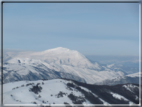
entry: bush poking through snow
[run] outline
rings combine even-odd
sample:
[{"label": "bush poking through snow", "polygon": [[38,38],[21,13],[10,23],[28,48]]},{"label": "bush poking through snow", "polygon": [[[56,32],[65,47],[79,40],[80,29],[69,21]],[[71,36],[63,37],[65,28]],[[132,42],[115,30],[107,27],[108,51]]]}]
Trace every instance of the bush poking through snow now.
[{"label": "bush poking through snow", "polygon": [[32,88],[31,87],[29,91],[31,91],[35,93],[36,94],[38,94],[40,91],[41,93],[42,87],[37,85],[39,85],[38,83],[35,87],[34,85]]},{"label": "bush poking through snow", "polygon": [[21,87],[24,87],[24,85],[21,85]]},{"label": "bush poking through snow", "polygon": [[63,97],[63,96],[67,94],[68,93],[65,93],[61,91],[56,95],[57,97],[58,98]]},{"label": "bush poking through snow", "polygon": [[33,104],[38,104],[35,102],[33,102]]},{"label": "bush poking through snow", "polygon": [[69,103],[65,102],[64,101],[65,107],[72,107]]},{"label": "bush poking through snow", "polygon": [[40,94],[38,97],[39,98],[41,98]]},{"label": "bush poking through snow", "polygon": [[72,101],[74,104],[81,104],[86,101],[85,100],[83,97],[79,96],[79,97],[72,94],[69,94],[68,96]]}]

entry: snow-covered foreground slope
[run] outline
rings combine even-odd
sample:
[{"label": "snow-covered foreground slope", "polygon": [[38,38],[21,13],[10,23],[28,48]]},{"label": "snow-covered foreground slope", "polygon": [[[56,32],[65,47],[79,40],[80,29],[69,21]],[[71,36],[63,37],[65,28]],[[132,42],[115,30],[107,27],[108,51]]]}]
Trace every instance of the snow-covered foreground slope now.
[{"label": "snow-covered foreground slope", "polygon": [[5,105],[15,104],[36,104],[34,105],[40,104],[44,104],[42,105],[49,104],[84,104],[82,105],[89,104],[138,104],[139,102],[139,88],[137,85],[131,84],[120,85],[112,86],[103,86],[91,85],[74,81],[62,79],[55,79],[51,80],[47,80],[29,81],[23,81],[7,83],[3,85],[3,92],[4,90],[3,96],[3,100]]},{"label": "snow-covered foreground slope", "polygon": [[63,64],[49,63],[46,62],[41,60],[26,58],[14,58],[4,63],[3,68],[4,79],[4,83],[12,81],[21,80],[35,80],[59,78],[66,78],[76,80],[81,82],[85,82],[93,84],[97,82],[103,81],[109,78],[114,78],[119,76],[119,77],[124,75],[125,74],[120,71],[116,72],[107,68],[100,70],[85,68],[68,65]]}]

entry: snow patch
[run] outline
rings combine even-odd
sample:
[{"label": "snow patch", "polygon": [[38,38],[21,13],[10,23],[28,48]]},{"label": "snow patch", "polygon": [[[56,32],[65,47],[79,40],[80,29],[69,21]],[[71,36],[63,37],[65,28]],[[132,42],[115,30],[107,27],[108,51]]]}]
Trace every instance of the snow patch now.
[{"label": "snow patch", "polygon": [[120,100],[124,99],[122,100],[129,101],[129,104],[134,104],[134,103],[130,101],[126,98],[121,95],[118,94],[113,92],[110,92],[110,95],[111,93],[113,97],[119,99]]}]

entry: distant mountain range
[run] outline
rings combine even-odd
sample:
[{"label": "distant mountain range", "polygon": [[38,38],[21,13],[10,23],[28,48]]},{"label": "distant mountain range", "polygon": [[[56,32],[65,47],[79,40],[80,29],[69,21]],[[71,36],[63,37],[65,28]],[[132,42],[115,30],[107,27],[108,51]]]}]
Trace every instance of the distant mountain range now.
[{"label": "distant mountain range", "polygon": [[54,79],[52,80],[48,80],[28,81],[12,82],[3,85],[4,93],[3,98],[4,104],[7,104],[7,106],[11,104],[28,104],[41,105],[45,106],[43,105],[49,104],[47,105],[61,104],[72,107],[71,104],[81,104],[84,106],[87,104],[102,104],[106,105],[115,104],[130,104],[131,106],[134,104],[139,104],[139,89],[138,85],[134,84],[127,84],[111,86],[107,86],[103,85],[104,86],[92,85],[88,84],[70,80],[62,79]]},{"label": "distant mountain range", "polygon": [[96,83],[94,84],[99,85],[110,85],[123,84],[130,83],[139,84],[139,79],[142,83],[141,76],[142,78],[142,73],[138,72],[139,73],[136,73],[124,76],[113,78],[115,79],[110,79]]}]

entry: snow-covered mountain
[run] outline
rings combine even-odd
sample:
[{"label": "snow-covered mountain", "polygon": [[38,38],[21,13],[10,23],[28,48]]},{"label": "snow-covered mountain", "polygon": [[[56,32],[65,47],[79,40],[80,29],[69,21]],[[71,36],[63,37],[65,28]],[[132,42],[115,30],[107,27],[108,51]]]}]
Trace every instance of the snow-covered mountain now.
[{"label": "snow-covered mountain", "polygon": [[8,82],[18,80],[35,80],[46,79],[61,78],[66,78],[80,81],[81,82],[85,82],[93,84],[97,82],[99,82],[105,80],[109,78],[114,78],[119,76],[123,76],[124,75],[121,71],[117,72],[107,69],[105,69],[101,71],[96,70],[87,68],[77,67],[69,65],[58,64],[54,63],[49,63],[39,60],[32,59],[26,58],[14,58],[8,61],[9,62],[4,63],[3,67],[4,81],[4,82]]},{"label": "snow-covered mountain", "polygon": [[101,85],[110,85],[123,84],[130,83],[139,84],[139,78],[141,78],[142,77],[142,73],[138,72],[139,73],[135,73],[124,76],[117,77],[112,79],[107,79],[107,80],[96,83],[94,84]]},{"label": "snow-covered mountain", "polygon": [[134,63],[130,62],[132,63],[125,62],[127,63],[124,62],[120,64],[111,63],[113,64],[106,64],[106,67],[112,70],[118,72],[116,71],[121,71],[126,75],[135,73],[139,72],[139,64],[138,63]]},{"label": "snow-covered mountain", "polygon": [[23,59],[19,58],[15,58],[8,61],[8,62],[3,65],[3,82],[5,83],[14,81],[29,80],[38,80],[45,79],[62,78],[66,78],[71,79],[82,82],[86,82],[85,81],[84,79],[79,77],[79,76],[74,75],[64,72],[60,71],[59,73],[58,69],[55,69],[57,68],[50,65],[49,64],[39,60],[31,59],[27,58]]},{"label": "snow-covered mountain", "polygon": [[131,104],[131,105],[140,103],[139,102],[139,89],[138,85],[132,84],[127,84],[111,86],[104,86],[90,85],[88,84],[75,81],[63,79],[55,79],[51,80],[47,80],[29,81],[24,81],[7,83],[3,85],[3,92],[4,90],[3,96],[3,100],[5,107],[7,104],[7,106],[11,104],[27,104],[44,105],[49,104],[47,105],[62,104],[66,105],[76,104],[80,104],[84,105],[89,104],[102,104],[106,105],[115,104]]},{"label": "snow-covered mountain", "polygon": [[83,55],[77,51],[68,49],[67,48],[60,47],[56,48],[50,49],[44,51],[38,52],[31,52],[33,53],[26,52],[28,53],[24,52],[20,53],[14,57],[27,58],[36,59],[44,61],[51,64],[56,64],[69,65],[74,67],[85,68],[96,69],[100,69],[98,64],[97,63],[93,64]]},{"label": "snow-covered mountain", "polygon": [[[4,55],[5,58],[3,66],[3,83],[4,81],[3,90],[4,91],[3,98],[4,104],[43,104],[41,105],[48,104],[63,104],[67,106],[73,104],[106,104],[139,104],[139,89],[137,82],[131,82],[137,84],[132,84],[126,78],[134,78],[130,81],[138,81],[138,74],[133,74],[125,76],[124,71],[114,64],[104,65],[96,62],[92,63],[83,55],[75,50],[71,50],[66,48],[58,47],[59,48],[50,49],[45,51],[39,52],[27,52],[9,53]],[[129,83],[131,84],[127,84],[115,85],[120,83],[120,81],[127,81],[121,83]],[[112,85],[114,86],[105,86],[108,85]],[[111,82],[113,84],[107,84]],[[99,85],[94,85],[98,83]],[[104,81],[106,84],[104,85]],[[114,82],[111,81],[114,80]],[[100,84],[103,83],[103,85]]]},{"label": "snow-covered mountain", "polygon": [[142,72],[139,72],[135,73],[127,75],[129,77],[142,77]]},{"label": "snow-covered mountain", "polygon": [[66,48],[58,47],[59,48],[50,49],[45,51],[39,52],[20,52],[16,54],[6,62],[5,62],[3,66],[4,82],[8,82],[18,80],[33,80],[46,79],[61,78],[66,78],[81,81],[79,82],[84,82],[92,84],[107,80],[108,79],[112,79],[118,77],[124,76],[124,74],[122,71],[118,70],[117,71],[110,69],[112,65],[102,66],[96,62],[95,63],[91,63],[85,56],[78,52],[74,50],[71,50]]}]

